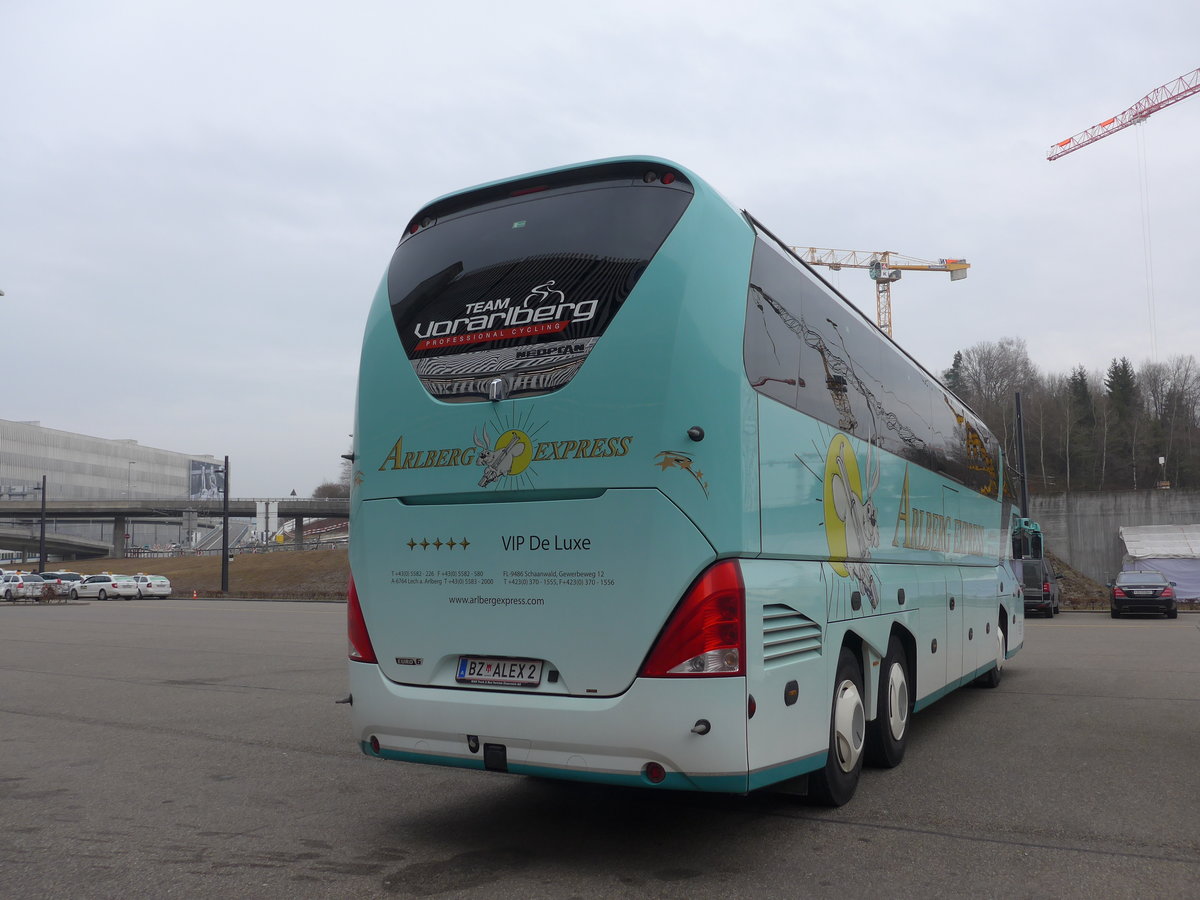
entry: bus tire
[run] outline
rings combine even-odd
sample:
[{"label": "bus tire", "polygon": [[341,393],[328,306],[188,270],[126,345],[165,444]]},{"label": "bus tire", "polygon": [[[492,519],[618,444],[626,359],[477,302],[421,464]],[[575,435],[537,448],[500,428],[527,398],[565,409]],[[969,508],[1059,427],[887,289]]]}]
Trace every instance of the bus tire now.
[{"label": "bus tire", "polygon": [[[995,632],[996,636],[996,657],[995,666],[975,681],[978,686],[986,688],[995,688],[1000,684],[1003,665],[1006,657],[1006,634],[1004,628],[998,626]],[[1000,620],[1003,621],[1003,615]]]},{"label": "bus tire", "polygon": [[866,726],[865,710],[863,704],[863,682],[862,669],[856,656],[848,647],[842,647],[839,657],[833,689],[828,757],[824,768],[812,775],[809,795],[811,799],[820,804],[835,807],[842,806],[853,797],[861,774]]},{"label": "bus tire", "polygon": [[892,768],[899,765],[904,757],[908,734],[908,727],[913,708],[913,698],[905,649],[898,636],[892,634],[880,673],[876,718],[868,724],[867,733],[866,758],[871,765],[886,768]]}]

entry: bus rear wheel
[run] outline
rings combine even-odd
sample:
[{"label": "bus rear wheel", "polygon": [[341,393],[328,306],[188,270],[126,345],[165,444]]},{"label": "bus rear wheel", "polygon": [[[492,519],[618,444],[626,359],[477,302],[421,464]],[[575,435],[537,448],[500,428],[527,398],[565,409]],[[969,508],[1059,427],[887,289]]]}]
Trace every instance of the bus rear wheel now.
[{"label": "bus rear wheel", "polygon": [[910,686],[906,652],[899,638],[894,634],[889,641],[887,654],[882,663],[875,720],[869,724],[867,735],[867,759],[872,765],[889,768],[899,765],[905,754],[908,733],[907,729],[913,706],[913,698]]},{"label": "bus rear wheel", "polygon": [[811,777],[810,797],[821,805],[842,806],[852,798],[857,786],[861,772],[866,728],[866,719],[863,701],[863,682],[861,666],[853,652],[844,646],[839,655],[833,692],[828,757],[824,768]]},{"label": "bus rear wheel", "polygon": [[[1006,657],[1006,635],[1003,627],[998,625],[995,630],[996,650],[995,666],[975,681],[978,686],[986,688],[995,688],[1000,684],[1002,670]],[[1003,622],[1003,614],[999,619]]]}]

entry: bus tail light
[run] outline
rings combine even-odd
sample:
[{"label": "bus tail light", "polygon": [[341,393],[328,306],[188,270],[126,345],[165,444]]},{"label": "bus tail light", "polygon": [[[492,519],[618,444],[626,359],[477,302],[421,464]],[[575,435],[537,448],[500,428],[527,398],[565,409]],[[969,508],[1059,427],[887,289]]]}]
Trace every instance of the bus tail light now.
[{"label": "bus tail light", "polygon": [[733,560],[724,560],[715,564],[699,576],[669,619],[650,652],[640,674],[645,677],[730,676],[745,674],[745,590],[738,563]]},{"label": "bus tail light", "polygon": [[371,663],[377,663],[377,659],[368,633],[362,613],[353,576],[351,573],[348,585],[347,596],[347,617],[349,652],[349,659],[360,662]]}]

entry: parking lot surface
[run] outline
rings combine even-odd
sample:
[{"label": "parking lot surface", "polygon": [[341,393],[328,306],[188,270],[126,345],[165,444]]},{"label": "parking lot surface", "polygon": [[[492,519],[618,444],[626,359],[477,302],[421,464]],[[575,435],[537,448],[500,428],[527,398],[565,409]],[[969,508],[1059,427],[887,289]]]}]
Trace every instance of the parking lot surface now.
[{"label": "parking lot surface", "polygon": [[963,689],[915,716],[907,757],[897,770],[866,770],[854,801],[839,810],[816,809],[784,796],[719,797],[606,788],[377,761],[359,754],[338,698],[346,695],[344,609],[340,604],[149,600],[42,607],[0,605],[0,897],[545,897],[1200,897],[1200,614],[1167,621],[1080,613],[1027,622],[1027,641],[995,691]]}]

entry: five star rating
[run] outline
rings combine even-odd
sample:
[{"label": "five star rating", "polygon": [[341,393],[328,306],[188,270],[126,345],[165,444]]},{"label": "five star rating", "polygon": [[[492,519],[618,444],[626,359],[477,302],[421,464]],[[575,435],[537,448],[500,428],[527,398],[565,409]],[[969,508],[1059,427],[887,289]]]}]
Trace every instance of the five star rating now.
[{"label": "five star rating", "polygon": [[457,547],[465,551],[471,543],[464,537],[460,540],[451,539],[444,541],[435,537],[434,541],[430,541],[424,536],[421,541],[417,541],[412,537],[405,545],[413,552],[418,546],[424,551],[432,547],[435,551],[439,551],[444,547],[452,551]]}]

